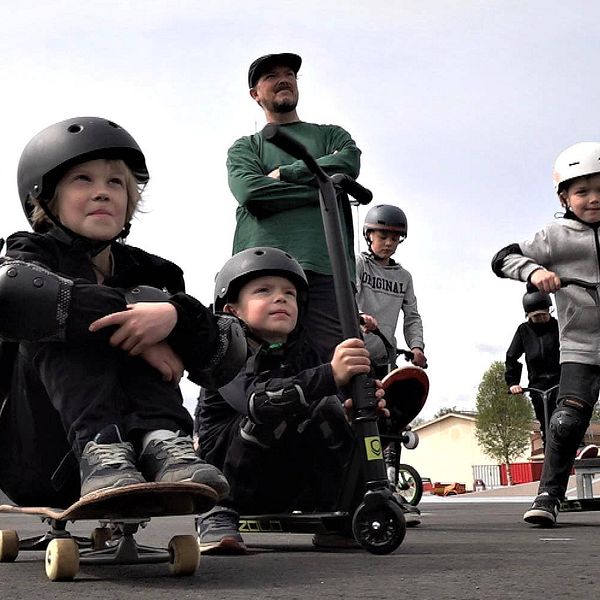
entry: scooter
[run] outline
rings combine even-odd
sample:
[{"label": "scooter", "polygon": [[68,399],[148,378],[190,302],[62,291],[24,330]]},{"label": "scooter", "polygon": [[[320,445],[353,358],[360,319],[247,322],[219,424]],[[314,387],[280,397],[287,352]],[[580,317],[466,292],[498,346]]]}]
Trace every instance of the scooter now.
[{"label": "scooter", "polygon": [[[600,511],[600,498],[579,498],[571,500],[563,500],[559,508],[560,512],[575,512]],[[576,278],[565,277],[561,277],[561,287],[572,285],[580,287],[586,290],[594,302],[600,312],[600,283],[596,283],[590,282]],[[589,459],[590,466],[597,467],[600,473],[600,458]],[[546,431],[549,431],[550,414],[546,413]],[[528,284],[528,291],[534,291],[537,289],[532,284]],[[548,394],[555,388],[552,388],[546,392]],[[524,391],[529,389],[524,387]]]},{"label": "scooter", "polygon": [[[254,532],[258,531],[301,532],[346,532],[350,529],[357,542],[372,554],[385,554],[393,552],[403,541],[407,529],[403,511],[389,484],[378,427],[376,388],[373,379],[366,375],[355,375],[349,384],[353,407],[352,425],[357,442],[340,496],[338,510],[332,513],[299,513],[271,515],[245,516],[240,517],[240,531]],[[349,177],[327,175],[307,149],[275,124],[268,124],[263,131],[265,139],[297,159],[303,160],[307,167],[315,176],[319,189],[320,206],[328,251],[332,266],[335,292],[343,338],[361,338],[358,314],[345,255],[341,230],[336,185],[361,202],[368,203],[372,197],[371,193]],[[364,493],[357,506],[357,491],[362,483],[364,479]]]},{"label": "scooter", "polygon": [[379,369],[386,395],[387,406],[390,411],[390,417],[385,419],[380,418],[379,427],[384,449],[384,459],[386,464],[388,479],[398,494],[402,496],[406,502],[414,506],[418,506],[423,494],[423,484],[421,476],[415,468],[408,464],[400,462],[402,448],[413,449],[419,445],[419,435],[411,430],[410,424],[423,408],[428,394],[429,384],[428,379],[422,368],[413,365],[398,367],[396,359],[402,355],[407,362],[413,359],[413,353],[409,350],[405,350],[394,347],[380,330],[377,328],[369,332],[381,340],[386,350],[387,364]]}]

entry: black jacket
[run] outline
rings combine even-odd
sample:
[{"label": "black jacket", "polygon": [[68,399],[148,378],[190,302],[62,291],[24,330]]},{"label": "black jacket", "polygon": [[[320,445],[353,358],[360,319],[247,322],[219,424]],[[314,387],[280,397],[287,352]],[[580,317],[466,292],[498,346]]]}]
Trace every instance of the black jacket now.
[{"label": "black jacket", "polygon": [[535,324],[528,321],[520,324],[506,353],[506,368],[505,379],[508,386],[519,385],[523,366],[519,360],[524,353],[528,374],[530,387],[546,390],[560,382],[560,371],[559,340],[558,323],[552,316],[547,324]]},{"label": "black jacket", "polygon": [[125,291],[140,285],[150,286],[163,290],[172,296],[169,301],[177,308],[178,320],[176,327],[166,340],[182,360],[191,380],[195,381],[195,373],[204,367],[211,357],[218,339],[218,331],[214,317],[210,310],[186,293],[182,270],[174,263],[134,247],[114,242],[111,248],[114,260],[114,274],[106,279],[102,285],[98,284],[89,253],[77,243],[68,238],[61,230],[54,229],[47,233],[17,232],[7,239],[6,257],[37,263],[51,271],[74,281],[66,328],[66,341],[81,343],[103,340],[107,342],[115,328],[106,328],[94,333],[89,332],[88,327],[95,320],[108,314],[126,309]]},{"label": "black jacket", "polygon": [[250,352],[246,365],[232,381],[215,392],[202,390],[197,406],[195,428],[201,441],[201,456],[213,464],[221,464],[230,441],[243,417],[248,414],[248,401],[258,385],[277,379],[277,385],[283,387],[298,385],[303,391],[306,401],[310,404],[338,393],[330,363],[323,364],[313,349],[308,345],[304,333],[300,332],[296,337],[279,348],[270,348],[266,343]]}]

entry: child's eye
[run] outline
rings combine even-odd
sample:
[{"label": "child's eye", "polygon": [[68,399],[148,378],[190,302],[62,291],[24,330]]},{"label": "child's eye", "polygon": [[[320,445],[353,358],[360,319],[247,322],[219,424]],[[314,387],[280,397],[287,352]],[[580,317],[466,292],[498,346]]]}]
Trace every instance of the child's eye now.
[{"label": "child's eye", "polygon": [[114,177],[109,180],[109,183],[121,186],[124,186],[124,180],[118,177]]},{"label": "child's eye", "polygon": [[87,174],[81,173],[77,173],[73,175],[73,179],[74,181],[78,180],[85,181],[90,181],[91,179]]}]

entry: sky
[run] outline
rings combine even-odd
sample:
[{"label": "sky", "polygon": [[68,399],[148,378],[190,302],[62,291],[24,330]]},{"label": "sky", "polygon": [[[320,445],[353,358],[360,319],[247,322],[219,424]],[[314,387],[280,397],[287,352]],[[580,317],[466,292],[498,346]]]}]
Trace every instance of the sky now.
[{"label": "sky", "polygon": [[[552,164],[561,150],[578,141],[599,141],[600,81],[598,74],[600,5],[594,1],[528,0],[333,1],[193,0],[57,0],[53,2],[8,0],[0,9],[1,146],[0,150],[1,237],[28,227],[17,196],[16,171],[21,151],[30,138],[49,124],[76,116],[102,116],[118,122],[134,136],[145,153],[152,179],[145,193],[144,212],[134,222],[128,242],[177,262],[185,271],[188,292],[207,304],[212,301],[214,276],[230,255],[237,203],[228,189],[225,162],[228,147],[238,138],[264,127],[263,113],[247,94],[247,67],[257,56],[287,50],[301,55],[299,117],[305,121],[340,125],[350,132],[363,154],[359,181],[374,192],[375,202],[399,205],[408,215],[408,236],[394,257],[412,273],[424,327],[430,394],[421,416],[428,418],[444,407],[473,410],[480,378],[493,360],[502,360],[516,328],[524,317],[521,305],[524,284],[496,278],[489,267],[492,254],[509,243],[529,239],[561,209],[552,187]],[[192,409],[197,389],[190,382],[183,386],[187,407]],[[360,232],[368,206],[353,212]]]}]

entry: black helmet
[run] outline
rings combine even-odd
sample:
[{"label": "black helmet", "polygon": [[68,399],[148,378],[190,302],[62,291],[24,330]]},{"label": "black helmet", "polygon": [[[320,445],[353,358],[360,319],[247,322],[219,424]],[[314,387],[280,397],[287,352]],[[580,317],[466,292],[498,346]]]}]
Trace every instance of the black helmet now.
[{"label": "black helmet", "polygon": [[214,312],[222,312],[226,303],[235,301],[241,288],[250,279],[268,275],[277,275],[285,277],[294,283],[298,291],[298,301],[299,309],[305,302],[307,297],[308,285],[305,273],[299,263],[289,254],[277,248],[269,247],[257,247],[244,250],[236,254],[229,259],[218,273],[215,280],[214,307]]},{"label": "black helmet", "polygon": [[374,230],[385,230],[398,232],[402,241],[407,237],[407,219],[403,210],[393,205],[379,204],[371,208],[366,215],[363,228],[363,235],[368,244],[370,243],[368,232]]},{"label": "black helmet", "polygon": [[19,196],[24,211],[29,221],[33,207],[29,201],[30,197],[43,200],[49,200],[53,197],[56,185],[64,172],[72,165],[97,158],[122,159],[132,171],[138,182],[144,185],[149,178],[144,155],[133,137],[124,129],[112,121],[96,117],[77,117],[51,125],[33,137],[23,151],[19,162],[17,177]]},{"label": "black helmet", "polygon": [[548,309],[553,305],[549,294],[538,290],[525,293],[523,297],[523,307],[526,314],[530,313],[537,310],[543,310]]}]

